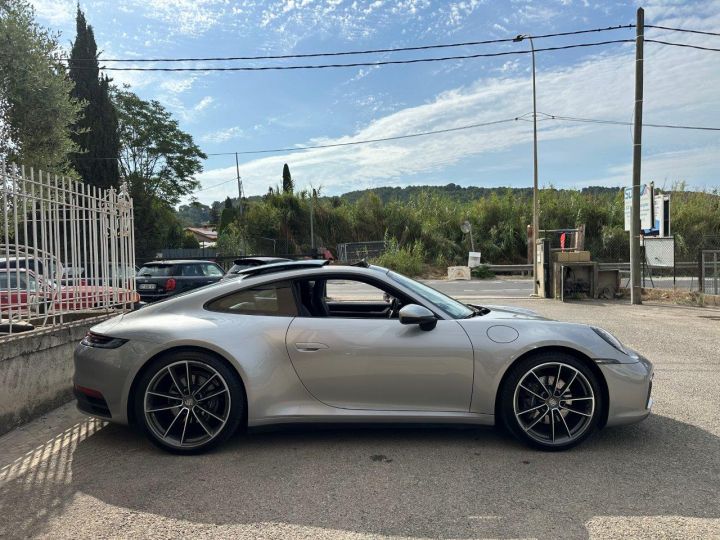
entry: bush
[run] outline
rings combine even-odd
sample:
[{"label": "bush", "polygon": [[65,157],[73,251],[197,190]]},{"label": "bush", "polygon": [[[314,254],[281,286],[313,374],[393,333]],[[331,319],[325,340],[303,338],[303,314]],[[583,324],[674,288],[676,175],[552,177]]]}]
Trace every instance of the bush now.
[{"label": "bush", "polygon": [[482,265],[475,267],[471,269],[471,274],[473,278],[484,279],[491,279],[495,277],[494,273],[487,265],[483,264]]},{"label": "bush", "polygon": [[184,233],[181,243],[181,247],[187,249],[196,249],[201,247],[198,241],[192,233],[188,231]]},{"label": "bush", "polygon": [[421,242],[417,241],[409,246],[401,247],[396,239],[386,237],[386,248],[383,254],[372,260],[373,263],[393,270],[405,275],[412,276],[417,276],[422,272],[425,253]]}]

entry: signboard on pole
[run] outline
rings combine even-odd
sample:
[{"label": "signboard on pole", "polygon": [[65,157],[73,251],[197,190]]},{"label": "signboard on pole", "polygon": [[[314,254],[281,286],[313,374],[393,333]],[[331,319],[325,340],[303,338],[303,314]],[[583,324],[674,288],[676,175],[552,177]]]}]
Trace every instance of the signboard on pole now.
[{"label": "signboard on pole", "polygon": [[[647,185],[640,185],[640,229],[645,230],[653,228],[653,221],[652,217],[653,211],[653,206],[652,189]],[[625,188],[624,195],[624,206],[625,214],[624,227],[626,231],[630,231],[631,216],[632,208],[632,188]]]},{"label": "signboard on pole", "polygon": [[653,229],[658,230],[658,237],[666,237],[671,235],[670,226],[670,199],[669,195],[657,194],[654,199],[654,222]]}]

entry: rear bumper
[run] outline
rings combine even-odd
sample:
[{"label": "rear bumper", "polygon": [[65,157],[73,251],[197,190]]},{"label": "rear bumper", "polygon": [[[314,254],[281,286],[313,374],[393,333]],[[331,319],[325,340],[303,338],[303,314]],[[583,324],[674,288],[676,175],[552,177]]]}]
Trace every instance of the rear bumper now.
[{"label": "rear bumper", "polygon": [[640,422],[650,415],[653,402],[652,397],[652,380],[654,375],[653,366],[646,358],[639,356],[639,362],[624,364],[602,364],[600,368],[607,382],[609,399],[607,426],[625,425]]},{"label": "rear bumper", "polygon": [[119,423],[128,423],[127,404],[127,395],[135,369],[124,360],[121,351],[124,347],[133,345],[129,343],[118,349],[104,349],[86,346],[79,344],[76,348],[74,355],[74,372],[73,379],[74,391],[79,409],[93,416]]}]

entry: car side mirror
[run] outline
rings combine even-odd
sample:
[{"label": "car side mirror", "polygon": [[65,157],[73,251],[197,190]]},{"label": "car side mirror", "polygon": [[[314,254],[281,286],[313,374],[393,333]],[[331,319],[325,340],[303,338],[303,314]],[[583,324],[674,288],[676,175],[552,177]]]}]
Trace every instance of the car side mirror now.
[{"label": "car side mirror", "polygon": [[408,304],[401,308],[398,315],[400,323],[406,325],[418,325],[421,330],[428,331],[434,329],[437,324],[437,319],[433,313],[428,309],[422,306],[415,304]]}]

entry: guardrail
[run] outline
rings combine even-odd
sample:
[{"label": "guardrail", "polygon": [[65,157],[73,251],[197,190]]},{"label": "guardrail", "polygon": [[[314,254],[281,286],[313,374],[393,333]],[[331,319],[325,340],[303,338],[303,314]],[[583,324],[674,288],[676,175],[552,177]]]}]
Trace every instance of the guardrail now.
[{"label": "guardrail", "polygon": [[521,264],[499,265],[495,265],[492,264],[486,265],[492,272],[497,273],[522,274],[520,275],[532,274],[532,264]]}]

